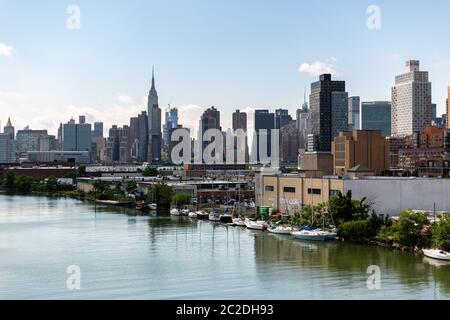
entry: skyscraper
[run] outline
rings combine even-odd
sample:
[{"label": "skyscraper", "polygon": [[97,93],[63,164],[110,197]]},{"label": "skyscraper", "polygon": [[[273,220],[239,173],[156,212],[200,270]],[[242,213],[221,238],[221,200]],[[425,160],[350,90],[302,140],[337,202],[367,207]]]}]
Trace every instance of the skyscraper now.
[{"label": "skyscraper", "polygon": [[[255,149],[257,153],[256,157],[252,156],[260,162],[261,156],[266,156],[271,157],[271,140],[272,134],[271,130],[275,128],[275,117],[274,113],[270,113],[269,110],[255,110],[255,118],[254,125],[257,139],[253,141],[254,145],[256,142],[256,148],[252,148],[252,153]],[[264,132],[266,129],[267,143],[267,155],[262,155],[260,148],[260,139]]]},{"label": "skyscraper", "polygon": [[15,137],[15,128],[12,126],[10,118],[9,117],[6,125],[4,128],[4,132],[5,134],[9,134],[14,141]]},{"label": "skyscraper", "polygon": [[0,133],[0,164],[11,164],[16,162],[15,143],[14,139],[13,139],[9,133]]},{"label": "skyscraper", "polygon": [[155,85],[154,70],[152,72],[152,84],[151,89],[148,96],[148,108],[147,112],[148,118],[149,142],[149,152],[150,150],[149,160],[153,162],[159,162],[161,158],[162,141],[161,122],[161,110],[158,103],[158,96]]},{"label": "skyscraper", "polygon": [[356,96],[352,97],[349,97],[348,102],[348,130],[352,131],[355,130],[359,130],[361,129],[360,124],[360,105],[361,101],[360,97]]},{"label": "skyscraper", "polygon": [[233,114],[232,119],[232,125],[233,131],[240,129],[247,131],[247,115],[245,112],[241,112],[238,108]]},{"label": "skyscraper", "polygon": [[286,125],[290,124],[293,120],[291,116],[289,115],[289,111],[286,109],[278,109],[276,110],[275,111],[275,129],[280,129]]},{"label": "skyscraper", "polygon": [[138,117],[139,125],[139,133],[138,137],[139,141],[139,146],[137,158],[138,163],[142,163],[147,161],[148,159],[148,145],[149,147],[148,138],[148,119],[147,112],[143,111]]},{"label": "skyscraper", "polygon": [[392,88],[392,136],[406,136],[411,135],[416,132],[421,132],[426,127],[431,125],[432,121],[432,86],[428,76],[428,72],[424,71],[420,71],[420,62],[415,60],[406,61],[406,73],[396,76],[395,80],[395,84]]},{"label": "skyscraper", "polygon": [[[308,122],[308,144],[309,142],[308,152],[317,151],[330,152],[332,139],[341,131],[346,131],[348,124],[348,95],[345,91],[345,81],[331,81],[331,74],[322,74],[318,81],[311,84],[310,107]],[[312,146],[315,150],[309,150]]]},{"label": "skyscraper", "polygon": [[165,113],[165,123],[163,126],[163,140],[165,145],[169,147],[170,141],[170,129],[176,129],[178,126],[178,109],[176,108],[171,108],[170,105],[169,105]]},{"label": "skyscraper", "polygon": [[221,123],[220,118],[220,111],[213,106],[212,107],[207,109],[202,115],[200,121],[200,129],[199,131],[201,135],[200,139],[202,139],[202,151],[203,153],[204,149],[208,146],[209,142],[203,140],[204,135],[206,131],[212,129],[216,129],[222,131]]},{"label": "skyscraper", "polygon": [[[243,150],[245,153],[245,162],[248,162],[249,156],[248,144],[247,127],[247,115],[245,112],[241,112],[239,109],[233,113],[232,118],[232,128],[235,133],[238,130],[243,130],[245,133],[245,150]],[[234,156],[234,161],[238,161],[237,150],[241,150],[240,147],[239,143],[236,136],[234,144],[235,151]]]},{"label": "skyscraper", "polygon": [[94,138],[102,138],[103,136],[103,122],[94,122],[94,126],[93,135]]},{"label": "skyscraper", "polygon": [[91,152],[91,145],[92,139],[91,124],[84,123],[82,124],[76,124],[73,120],[63,125],[63,151],[86,151]]},{"label": "skyscraper", "polygon": [[380,130],[385,137],[389,137],[391,134],[391,102],[387,101],[374,101],[372,102],[362,102],[361,107],[361,130]]},{"label": "skyscraper", "polygon": [[308,103],[306,101],[302,106],[302,108],[297,110],[296,115],[296,127],[298,132],[300,136],[299,143],[299,148],[304,150],[306,146],[307,130],[308,117],[309,117]]}]

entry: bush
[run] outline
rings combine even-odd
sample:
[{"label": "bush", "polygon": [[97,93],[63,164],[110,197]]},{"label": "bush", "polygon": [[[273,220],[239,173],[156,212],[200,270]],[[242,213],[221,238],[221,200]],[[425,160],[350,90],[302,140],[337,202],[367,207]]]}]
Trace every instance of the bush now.
[{"label": "bush", "polygon": [[6,190],[11,191],[13,191],[15,188],[15,183],[16,177],[13,171],[6,171],[3,181],[3,186]]},{"label": "bush", "polygon": [[427,243],[420,240],[420,232],[428,222],[426,213],[416,213],[410,210],[404,210],[400,215],[397,221],[393,222],[393,224],[389,227],[381,230],[378,237],[381,241],[388,242],[394,242],[406,246],[410,247],[414,247],[418,245],[424,245]]},{"label": "bush", "polygon": [[179,206],[181,205],[185,205],[190,204],[191,200],[191,198],[188,194],[182,193],[178,193],[173,196],[172,199],[171,203]]},{"label": "bush", "polygon": [[342,224],[341,225],[339,230],[340,236],[346,239],[353,241],[360,241],[367,240],[371,238],[377,234],[374,234],[369,221],[367,220],[359,220],[357,221],[349,221]]},{"label": "bush", "polygon": [[433,229],[432,244],[437,248],[442,249],[440,250],[450,251],[450,217],[447,216],[438,222],[434,224]]}]

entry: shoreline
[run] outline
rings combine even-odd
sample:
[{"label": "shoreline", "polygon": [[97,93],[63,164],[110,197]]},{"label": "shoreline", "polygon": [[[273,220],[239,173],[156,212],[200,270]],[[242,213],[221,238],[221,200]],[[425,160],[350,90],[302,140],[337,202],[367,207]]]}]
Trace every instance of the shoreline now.
[{"label": "shoreline", "polygon": [[[39,192],[35,191],[28,193],[10,193],[4,190],[0,190],[0,194],[14,196],[16,195],[27,196],[52,197],[57,198],[67,198],[81,201],[91,203],[103,205],[118,208],[123,208],[128,209],[131,211],[135,211],[131,201],[129,202],[120,202],[112,200],[106,200],[92,199],[88,197],[82,197],[73,195],[65,194],[62,192]],[[383,248],[388,249],[392,251],[397,251],[423,255],[422,248],[416,247],[410,247],[406,246],[396,243],[385,243],[381,241],[374,239],[367,239],[363,241],[346,240],[346,239],[341,237],[337,237],[334,241],[350,243],[359,245],[364,246],[371,246]],[[218,222],[216,223],[227,225],[223,223]],[[144,215],[148,215],[147,211]]]}]

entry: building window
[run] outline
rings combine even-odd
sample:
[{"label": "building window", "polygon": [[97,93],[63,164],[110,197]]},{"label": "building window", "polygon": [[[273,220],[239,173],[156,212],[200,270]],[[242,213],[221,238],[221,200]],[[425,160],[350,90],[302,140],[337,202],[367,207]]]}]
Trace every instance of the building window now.
[{"label": "building window", "polygon": [[294,187],[284,187],[283,192],[286,193],[294,193],[296,192],[296,188]]},{"label": "building window", "polygon": [[268,192],[274,192],[274,187],[272,186],[265,186],[265,191]]},{"label": "building window", "polygon": [[340,192],[339,190],[330,190],[330,196],[338,196]]},{"label": "building window", "polygon": [[308,190],[308,194],[313,195],[321,195],[321,189],[317,189],[309,188]]}]

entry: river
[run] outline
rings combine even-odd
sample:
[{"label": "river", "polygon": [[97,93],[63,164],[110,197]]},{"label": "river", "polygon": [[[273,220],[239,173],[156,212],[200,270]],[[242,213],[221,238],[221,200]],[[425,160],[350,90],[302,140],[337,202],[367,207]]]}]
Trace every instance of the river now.
[{"label": "river", "polygon": [[[420,255],[393,251],[383,248],[336,242],[316,243],[294,240],[287,236],[280,236],[184,218],[165,216],[135,216],[132,212],[71,199],[0,194],[0,299],[270,299],[450,299],[450,264],[430,260]],[[367,285],[369,265],[379,267],[380,289],[370,290]],[[67,280],[72,277],[73,265],[79,290],[67,284]]]}]

